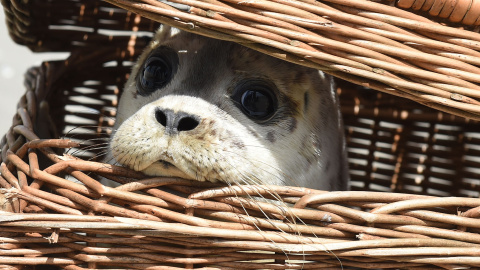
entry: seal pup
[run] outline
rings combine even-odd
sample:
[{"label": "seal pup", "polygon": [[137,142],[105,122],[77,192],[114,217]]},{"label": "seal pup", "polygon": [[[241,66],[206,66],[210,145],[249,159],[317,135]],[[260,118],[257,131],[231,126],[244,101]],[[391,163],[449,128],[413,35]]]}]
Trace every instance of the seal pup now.
[{"label": "seal pup", "polygon": [[235,184],[293,185],[323,190],[347,190],[348,180],[346,154],[342,123],[333,78],[320,71],[290,63],[252,50],[235,43],[208,38],[165,26],[162,26],[134,66],[119,103],[115,126],[109,145],[109,159],[113,162],[152,176],[174,176],[201,181],[219,181]]}]

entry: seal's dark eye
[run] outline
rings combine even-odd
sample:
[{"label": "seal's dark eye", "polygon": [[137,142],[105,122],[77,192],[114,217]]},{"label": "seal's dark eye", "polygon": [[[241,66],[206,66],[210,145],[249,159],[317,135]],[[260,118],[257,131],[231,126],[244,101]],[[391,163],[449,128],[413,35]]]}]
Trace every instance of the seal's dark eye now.
[{"label": "seal's dark eye", "polygon": [[272,114],[274,110],[272,97],[268,94],[262,91],[256,90],[248,90],[243,93],[241,100],[241,104],[243,108],[248,115],[253,118],[264,118]]},{"label": "seal's dark eye", "polygon": [[157,90],[161,89],[167,85],[171,80],[177,68],[178,58],[173,57],[177,55],[169,48],[165,47],[160,47],[154,54],[150,55],[145,62],[143,67],[137,76],[138,93],[145,96],[150,94]]},{"label": "seal's dark eye", "polygon": [[276,105],[277,101],[274,92],[270,86],[263,83],[259,84],[255,83],[246,83],[240,85],[235,92],[234,96],[232,97],[237,104],[244,113],[249,117],[256,120],[266,120],[270,118],[275,113],[276,109]]},{"label": "seal's dark eye", "polygon": [[167,84],[171,76],[171,68],[161,59],[153,56],[145,66],[141,77],[141,81],[142,87],[146,90],[153,90],[157,88],[162,88],[166,84]]}]

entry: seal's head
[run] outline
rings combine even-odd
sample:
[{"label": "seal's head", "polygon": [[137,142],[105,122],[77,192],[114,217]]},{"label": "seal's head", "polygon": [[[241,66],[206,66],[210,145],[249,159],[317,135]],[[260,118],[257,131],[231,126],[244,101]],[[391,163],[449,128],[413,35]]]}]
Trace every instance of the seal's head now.
[{"label": "seal's head", "polygon": [[159,31],[150,45],[140,58],[132,72],[120,101],[115,128],[110,144],[110,154],[115,162],[152,176],[176,176],[203,181],[222,181],[227,183],[293,185],[329,190],[346,189],[347,176],[343,132],[339,115],[339,110],[332,78],[322,72],[286,62],[246,48],[235,43],[216,40],[184,32],[173,31],[164,26]]}]

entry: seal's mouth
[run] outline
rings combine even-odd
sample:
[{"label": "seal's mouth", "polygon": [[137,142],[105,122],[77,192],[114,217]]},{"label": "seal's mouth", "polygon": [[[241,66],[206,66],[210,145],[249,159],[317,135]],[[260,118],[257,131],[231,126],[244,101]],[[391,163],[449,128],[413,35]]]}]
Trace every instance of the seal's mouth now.
[{"label": "seal's mouth", "polygon": [[169,169],[171,167],[175,167],[176,169],[176,166],[169,162],[164,160],[158,160],[157,162],[162,165],[165,169]]},{"label": "seal's mouth", "polygon": [[192,179],[192,177],[190,176],[182,170],[180,169],[172,163],[168,161],[164,160],[157,160],[157,161],[153,163],[141,171],[147,175],[154,176],[174,177],[178,177],[188,179]]}]

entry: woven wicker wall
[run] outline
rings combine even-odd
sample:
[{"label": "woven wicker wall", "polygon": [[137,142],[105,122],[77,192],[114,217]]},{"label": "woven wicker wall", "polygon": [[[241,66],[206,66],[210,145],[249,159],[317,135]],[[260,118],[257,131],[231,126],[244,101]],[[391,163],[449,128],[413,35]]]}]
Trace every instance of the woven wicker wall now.
[{"label": "woven wicker wall", "polygon": [[[459,118],[424,107],[412,102],[350,85],[346,86],[341,85],[342,91],[341,100],[348,141],[350,166],[353,189],[388,191],[429,194],[439,196],[479,196],[479,150],[480,136],[478,132],[478,123]],[[343,87],[349,90],[343,91]]]}]

